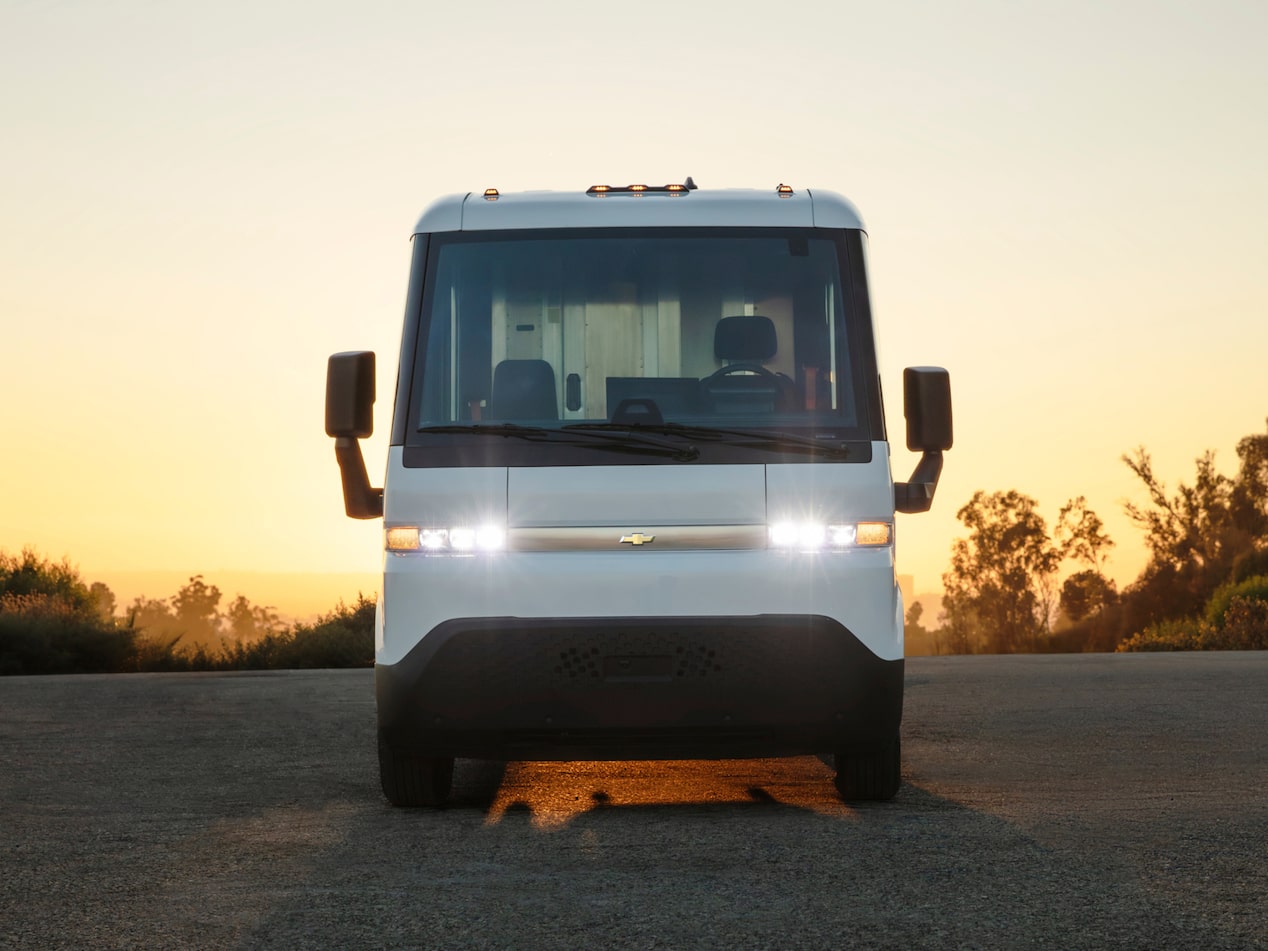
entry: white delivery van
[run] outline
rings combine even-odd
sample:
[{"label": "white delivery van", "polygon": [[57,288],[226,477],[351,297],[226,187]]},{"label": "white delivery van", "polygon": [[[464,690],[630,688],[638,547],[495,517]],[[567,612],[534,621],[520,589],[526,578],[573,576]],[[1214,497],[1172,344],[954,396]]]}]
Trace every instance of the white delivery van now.
[{"label": "white delivery van", "polygon": [[396,806],[441,805],[449,794],[455,757],[505,759],[647,759],[834,754],[839,791],[847,799],[890,799],[899,788],[904,613],[895,575],[895,512],[927,511],[952,434],[948,374],[939,368],[910,368],[903,376],[908,448],[923,453],[910,482],[892,481],[866,269],[866,233],[856,208],[836,194],[788,187],[712,191],[685,184],[597,186],[571,193],[472,193],[438,200],[417,221],[384,489],[371,488],[358,440],[372,433],[374,354],[336,353],[327,367],[326,430],[335,440],[348,516],[384,519],[385,558],[376,634],[378,741],[383,791]]}]

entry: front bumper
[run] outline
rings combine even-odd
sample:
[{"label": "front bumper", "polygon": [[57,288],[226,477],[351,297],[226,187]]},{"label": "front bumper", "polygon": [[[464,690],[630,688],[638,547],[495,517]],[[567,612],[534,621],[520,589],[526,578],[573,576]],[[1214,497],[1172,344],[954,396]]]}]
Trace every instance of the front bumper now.
[{"label": "front bumper", "polygon": [[604,618],[486,618],[449,620],[435,627],[396,664],[375,666],[380,741],[391,747],[424,755],[504,759],[598,759],[717,758],[862,751],[882,748],[897,737],[902,714],[903,660],[881,660],[840,623],[818,615],[761,615],[740,617]]}]

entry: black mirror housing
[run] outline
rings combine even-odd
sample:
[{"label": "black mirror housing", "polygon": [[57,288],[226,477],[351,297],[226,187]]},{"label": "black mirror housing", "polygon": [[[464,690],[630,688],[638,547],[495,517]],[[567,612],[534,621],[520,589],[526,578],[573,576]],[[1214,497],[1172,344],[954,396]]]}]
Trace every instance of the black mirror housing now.
[{"label": "black mirror housing", "polygon": [[906,441],[908,450],[924,452],[939,452],[951,449],[953,442],[953,432],[949,373],[941,367],[909,367],[904,370],[904,413],[906,420]]},{"label": "black mirror housing", "polygon": [[936,367],[909,367],[904,370],[904,411],[907,427],[907,446],[909,450],[922,452],[922,456],[910,480],[904,483],[894,483],[895,510],[904,513],[918,513],[930,510],[943,465],[942,452],[951,448],[953,440],[952,417],[949,375],[945,369]]},{"label": "black mirror housing", "polygon": [[375,401],[375,354],[369,350],[335,353],[328,359],[325,410],[325,429],[328,436],[335,437],[366,438],[373,434],[373,405]]},{"label": "black mirror housing", "polygon": [[375,399],[375,353],[367,351],[338,352],[329,358],[327,372],[325,418],[326,434],[335,438],[336,459],[340,468],[346,515],[358,519],[371,519],[383,516],[383,490],[370,485],[359,440],[373,434],[373,406]]}]

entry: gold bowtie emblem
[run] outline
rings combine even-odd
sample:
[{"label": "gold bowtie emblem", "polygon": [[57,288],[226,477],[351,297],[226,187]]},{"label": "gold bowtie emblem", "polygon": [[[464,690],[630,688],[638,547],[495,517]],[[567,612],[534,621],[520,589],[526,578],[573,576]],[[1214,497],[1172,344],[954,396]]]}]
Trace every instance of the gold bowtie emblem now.
[{"label": "gold bowtie emblem", "polygon": [[636,546],[653,543],[655,539],[655,535],[646,535],[640,532],[638,532],[628,535],[623,535],[620,539],[620,544],[630,544]]}]

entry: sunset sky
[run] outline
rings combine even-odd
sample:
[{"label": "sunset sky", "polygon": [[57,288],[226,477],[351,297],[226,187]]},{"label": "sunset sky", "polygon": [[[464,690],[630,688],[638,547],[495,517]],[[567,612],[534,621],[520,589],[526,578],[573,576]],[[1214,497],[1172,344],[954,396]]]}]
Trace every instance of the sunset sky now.
[{"label": "sunset sky", "polygon": [[[899,517],[899,567],[921,592],[937,588],[959,526],[954,513],[976,490],[1017,489],[1037,498],[1050,524],[1067,498],[1084,494],[1118,543],[1109,570],[1122,586],[1145,565],[1140,535],[1123,517],[1122,501],[1144,498],[1119,456],[1143,443],[1169,485],[1192,479],[1194,457],[1211,447],[1231,475],[1238,437],[1264,430],[1268,406],[1268,5],[1261,2],[826,2],[711,6],[676,3],[340,3],[228,0],[218,3],[9,1],[0,6],[0,355],[0,549],[70,557],[89,580],[130,572],[370,574],[380,565],[380,523],[345,519],[332,447],[322,430],[323,373],[330,352],[366,348],[380,353],[377,435],[365,444],[372,477],[381,479],[413,221],[433,197],[488,187],[581,190],[594,183],[695,181],[711,187],[824,187],[851,197],[867,222],[896,478],[906,479],[916,459],[902,447],[901,368],[937,364],[951,370],[957,433],[932,513]],[[354,581],[334,581],[315,607],[262,578],[247,596],[299,614],[357,593]]]}]

